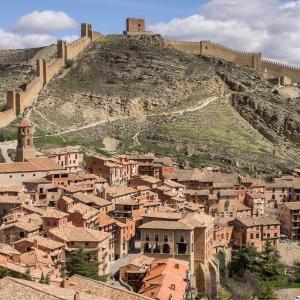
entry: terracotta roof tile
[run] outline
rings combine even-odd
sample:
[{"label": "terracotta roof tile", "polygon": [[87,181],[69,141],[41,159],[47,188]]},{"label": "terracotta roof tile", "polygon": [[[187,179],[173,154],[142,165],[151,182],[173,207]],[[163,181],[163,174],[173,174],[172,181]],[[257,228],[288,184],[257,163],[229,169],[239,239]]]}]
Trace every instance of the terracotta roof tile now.
[{"label": "terracotta roof tile", "polygon": [[50,234],[57,237],[58,238],[67,242],[75,241],[80,242],[78,241],[87,242],[100,242],[104,240],[110,236],[110,234],[105,232],[95,230],[84,227],[83,227],[64,226],[66,227],[54,228],[50,229]]}]

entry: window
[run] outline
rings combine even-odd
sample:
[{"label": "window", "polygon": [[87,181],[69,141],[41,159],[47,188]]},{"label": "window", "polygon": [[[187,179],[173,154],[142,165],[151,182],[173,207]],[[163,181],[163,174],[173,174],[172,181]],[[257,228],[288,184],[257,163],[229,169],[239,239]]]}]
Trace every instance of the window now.
[{"label": "window", "polygon": [[89,242],[85,242],[85,245],[88,246],[89,244]]},{"label": "window", "polygon": [[149,234],[145,234],[145,240],[148,241],[150,240]]},{"label": "window", "polygon": [[169,254],[170,252],[170,248],[168,244],[163,244],[163,253],[165,254]]},{"label": "window", "polygon": [[21,238],[25,237],[25,232],[21,232],[19,233],[20,237]]},{"label": "window", "polygon": [[269,234],[268,232],[267,237],[270,238],[270,233]]},{"label": "window", "polygon": [[178,254],[186,254],[187,252],[187,245],[185,244],[178,244]]},{"label": "window", "polygon": [[153,249],[153,253],[160,253],[160,244],[155,244]]},{"label": "window", "polygon": [[250,239],[253,239],[253,233],[250,234]]},{"label": "window", "polygon": [[157,234],[155,234],[155,241],[158,242],[159,240],[159,235]]},{"label": "window", "polygon": [[184,243],[184,235],[180,235],[180,243]]},{"label": "window", "polygon": [[151,248],[150,248],[148,243],[145,243],[144,248],[144,253],[151,253]]},{"label": "window", "polygon": [[164,242],[168,242],[168,235],[164,235]]},{"label": "window", "polygon": [[256,238],[259,238],[259,233],[256,233]]}]

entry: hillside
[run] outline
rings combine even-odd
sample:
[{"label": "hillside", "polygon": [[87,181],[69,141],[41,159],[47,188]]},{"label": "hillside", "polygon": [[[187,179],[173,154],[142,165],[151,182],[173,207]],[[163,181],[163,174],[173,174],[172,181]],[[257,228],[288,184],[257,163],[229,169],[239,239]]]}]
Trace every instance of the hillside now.
[{"label": "hillside", "polygon": [[[91,44],[75,62],[69,62],[68,67],[45,87],[34,107],[25,113],[35,124],[36,144],[41,147],[80,143],[87,149],[98,152],[109,151],[152,151],[177,157],[194,165],[216,164],[248,171],[254,168],[258,171],[272,173],[278,170],[290,170],[300,164],[299,138],[300,126],[300,95],[298,87],[280,89],[263,79],[262,75],[250,69],[215,59],[190,55],[175,50],[161,47],[159,38],[142,40],[119,37],[107,37]],[[12,124],[7,130],[13,129]]]},{"label": "hillside", "polygon": [[39,58],[50,60],[56,53],[56,46],[51,46],[47,47],[29,49],[5,50],[0,50],[0,72],[1,76],[0,83],[0,111],[5,106],[6,102],[6,94],[7,90],[14,89],[21,87],[25,84],[29,83],[32,79],[34,75],[35,71],[36,60]]}]

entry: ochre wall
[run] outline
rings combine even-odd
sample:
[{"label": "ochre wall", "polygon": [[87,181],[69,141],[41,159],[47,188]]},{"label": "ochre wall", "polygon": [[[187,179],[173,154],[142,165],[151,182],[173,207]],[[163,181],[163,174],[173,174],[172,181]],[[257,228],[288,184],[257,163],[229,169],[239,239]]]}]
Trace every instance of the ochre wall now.
[{"label": "ochre wall", "polygon": [[165,40],[165,46],[177,49],[178,50],[191,54],[200,55],[201,53],[200,46],[200,42],[189,42],[181,41],[169,40]]},{"label": "ochre wall", "polygon": [[300,83],[300,69],[295,67],[289,66],[283,64],[267,61],[261,58],[261,53],[244,52],[235,50],[233,49],[227,48],[219,44],[208,41],[193,42],[189,42],[165,39],[164,43],[166,47],[170,47],[191,54],[209,56],[215,57],[221,59],[237,64],[250,67],[258,71],[268,72],[268,77],[280,77],[285,76],[290,78],[292,82]]},{"label": "ochre wall", "polygon": [[78,40],[66,46],[66,59],[72,59],[75,57],[87,47],[91,41],[91,39],[86,37],[83,37]]},{"label": "ochre wall", "polygon": [[271,74],[275,77],[287,76],[288,77],[293,81],[291,82],[296,82],[300,83],[300,69],[295,67],[290,66],[274,62],[265,60],[262,60],[262,66],[261,68],[263,72],[267,72]]},{"label": "ochre wall", "polygon": [[88,46],[91,41],[102,37],[101,33],[94,33],[91,28],[91,25],[83,23],[82,26],[82,37],[76,41],[67,45],[65,41],[59,40],[57,44],[57,58],[47,64],[45,60],[37,59],[36,75],[32,81],[27,85],[25,91],[7,91],[7,98],[6,111],[0,113],[0,128],[6,126],[14,120],[19,115],[23,113],[25,109],[33,104],[37,98],[44,85],[48,82],[64,67],[67,60],[69,59],[73,59]]},{"label": "ochre wall", "polygon": [[65,63],[63,58],[57,58],[50,63],[46,65],[46,76],[45,81],[46,83],[50,81],[61,69],[63,66],[64,68]]},{"label": "ochre wall", "polygon": [[3,127],[7,126],[9,124],[14,120],[16,116],[14,110],[10,109],[2,112],[0,112],[0,128]]}]

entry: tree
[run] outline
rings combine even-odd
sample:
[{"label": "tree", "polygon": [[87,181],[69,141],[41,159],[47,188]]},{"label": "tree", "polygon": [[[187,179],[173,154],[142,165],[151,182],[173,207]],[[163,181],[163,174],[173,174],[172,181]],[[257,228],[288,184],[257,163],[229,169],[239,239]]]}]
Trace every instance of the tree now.
[{"label": "tree", "polygon": [[78,249],[71,253],[70,260],[69,260],[66,265],[66,269],[68,276],[72,276],[76,274],[79,275],[98,280],[99,279],[98,272],[99,263],[95,261],[92,261],[92,257],[95,253],[95,251],[85,251],[82,249]]},{"label": "tree", "polygon": [[39,281],[39,283],[40,283],[44,284],[45,282],[44,274],[42,271],[41,277]]},{"label": "tree", "polygon": [[32,278],[30,273],[30,269],[28,268],[27,268],[25,273],[26,274],[22,275],[22,279],[29,280],[27,281],[32,281]]},{"label": "tree", "polygon": [[48,272],[45,278],[44,283],[45,284],[50,285],[50,276]]},{"label": "tree", "polygon": [[244,274],[246,270],[253,272],[257,271],[260,267],[261,263],[260,255],[256,248],[254,246],[247,244],[248,245],[243,245],[235,257],[234,257],[230,266],[230,274],[232,275],[236,274],[240,276]]},{"label": "tree", "polygon": [[11,275],[7,268],[0,267],[0,279],[5,278],[3,277],[10,276]]},{"label": "tree", "polygon": [[265,262],[271,262],[278,261],[279,257],[280,259],[279,251],[272,245],[271,241],[268,240],[265,245],[263,251],[261,252],[261,256]]},{"label": "tree", "polygon": [[261,282],[260,286],[260,290],[258,299],[263,300],[276,300],[277,298],[277,297],[274,290],[269,284],[265,282]]},{"label": "tree", "polygon": [[267,241],[265,245],[264,249],[261,253],[261,257],[263,261],[261,265],[261,275],[266,278],[266,277],[270,277],[272,276],[281,274],[283,272],[283,268],[282,264],[279,263],[279,260],[280,256],[278,250],[272,245],[270,241]]}]

